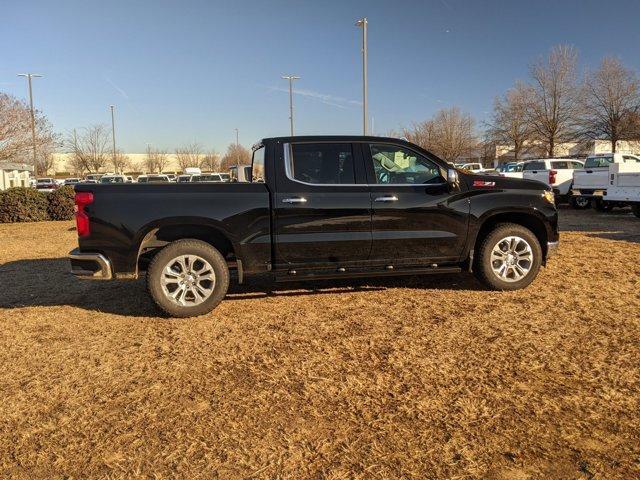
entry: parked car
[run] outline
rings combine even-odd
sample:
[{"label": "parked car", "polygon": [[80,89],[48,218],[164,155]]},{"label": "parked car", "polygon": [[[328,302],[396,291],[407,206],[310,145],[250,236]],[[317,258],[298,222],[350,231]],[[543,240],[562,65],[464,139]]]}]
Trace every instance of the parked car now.
[{"label": "parked car", "polygon": [[568,201],[573,180],[573,173],[575,169],[579,169],[583,167],[583,162],[571,159],[553,158],[549,159],[541,159],[526,161],[523,166],[523,179],[536,180],[551,186],[558,202]]},{"label": "parked car", "polygon": [[501,176],[511,178],[523,178],[523,170],[524,162],[511,162],[513,163],[508,163],[501,165],[496,168],[496,172]]},{"label": "parked car", "polygon": [[169,180],[169,181],[174,182],[176,181],[177,176],[174,174],[166,174]]},{"label": "parked car", "polygon": [[481,163],[463,163],[459,168],[470,171],[470,172],[477,173],[484,172],[485,170]]},{"label": "parked car", "polygon": [[148,183],[148,176],[146,175],[139,175],[137,178],[137,183]]},{"label": "parked car", "polygon": [[231,182],[251,182],[251,165],[241,165],[239,166],[233,166],[229,168],[229,176]]},{"label": "parked car", "polygon": [[92,180],[98,182],[103,175],[104,174],[88,174],[85,176],[85,180]]},{"label": "parked car", "polygon": [[37,178],[35,188],[39,191],[47,193],[57,190],[59,186],[55,179],[47,177],[48,178]]},{"label": "parked car", "polygon": [[611,153],[603,153],[588,156],[582,169],[574,171],[572,188],[571,192],[572,198],[572,205],[577,208],[587,208],[592,201],[596,209],[601,210],[610,210],[615,204],[612,202],[604,202],[604,196],[606,195],[609,184],[609,165],[616,164],[630,163],[636,165],[640,163],[640,157],[631,154]]},{"label": "parked car", "polygon": [[192,176],[193,175],[186,174],[182,174],[177,177],[176,181],[179,183],[191,182]]},{"label": "parked car", "polygon": [[74,185],[80,182],[82,180],[79,178],[68,178],[64,180],[64,185]]},{"label": "parked car", "polygon": [[223,182],[223,180],[220,174],[215,173],[212,173],[208,174],[193,175],[190,182]]},{"label": "parked car", "polygon": [[134,183],[134,180],[132,176],[126,176],[126,179],[127,183]]},{"label": "parked car", "polygon": [[72,272],[79,277],[99,279],[136,279],[145,269],[149,293],[159,307],[172,316],[185,317],[205,314],[215,308],[227,293],[232,268],[239,284],[254,276],[269,277],[276,282],[389,275],[420,275],[472,271],[489,289],[514,290],[528,286],[559,244],[557,214],[552,189],[538,182],[472,174],[449,167],[446,162],[415,145],[401,139],[352,136],[267,137],[253,148],[252,182],[225,182],[143,186],[137,185],[76,185],[76,219],[79,247],[69,254]]},{"label": "parked car", "polygon": [[123,175],[105,175],[100,178],[100,179],[99,183],[103,184],[114,183],[128,183],[127,177]]},{"label": "parked car", "polygon": [[167,175],[163,174],[151,174],[146,176],[146,183],[166,183],[170,182],[169,178]]}]

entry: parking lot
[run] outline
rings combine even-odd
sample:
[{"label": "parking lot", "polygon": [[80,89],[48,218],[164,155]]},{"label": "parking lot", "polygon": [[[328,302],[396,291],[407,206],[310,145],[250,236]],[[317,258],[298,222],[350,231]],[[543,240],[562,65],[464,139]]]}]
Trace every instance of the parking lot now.
[{"label": "parking lot", "polygon": [[72,221],[0,225],[0,419],[0,471],[14,477],[113,477],[137,474],[151,477],[262,478],[549,478],[632,478],[640,475],[640,220],[622,209],[609,213],[561,209],[561,249],[528,290],[503,293],[484,291],[472,276],[419,277],[291,285],[266,293],[261,285],[234,287],[220,307],[206,317],[181,320],[161,318],[144,291],[144,282],[82,282],[71,277],[64,256],[77,243]]}]

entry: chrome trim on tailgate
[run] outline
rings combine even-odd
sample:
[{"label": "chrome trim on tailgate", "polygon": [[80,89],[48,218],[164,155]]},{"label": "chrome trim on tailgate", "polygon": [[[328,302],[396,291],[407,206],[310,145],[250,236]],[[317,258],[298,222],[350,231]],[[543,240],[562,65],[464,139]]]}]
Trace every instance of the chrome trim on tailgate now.
[{"label": "chrome trim on tailgate", "polygon": [[74,269],[72,264],[71,273],[80,278],[89,279],[108,280],[113,278],[111,263],[104,255],[97,253],[82,253],[79,249],[75,249],[68,253],[69,260],[90,261],[95,262],[100,267],[99,270],[95,271],[79,269]]}]

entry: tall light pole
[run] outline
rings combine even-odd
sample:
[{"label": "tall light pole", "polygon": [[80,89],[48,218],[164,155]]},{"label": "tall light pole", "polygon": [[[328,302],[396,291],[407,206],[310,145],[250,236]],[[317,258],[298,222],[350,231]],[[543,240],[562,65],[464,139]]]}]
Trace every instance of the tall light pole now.
[{"label": "tall light pole", "polygon": [[115,106],[114,105],[110,105],[111,114],[112,126],[112,153],[114,168],[116,164],[116,148],[115,131],[114,110]]},{"label": "tall light pole", "polygon": [[368,91],[367,68],[368,59],[367,50],[367,32],[368,22],[366,16],[356,22],[356,26],[361,27],[362,29],[362,56],[363,78],[363,134],[367,136],[368,130]]},{"label": "tall light pole", "polygon": [[238,128],[233,129],[235,130],[236,136],[236,146],[240,145],[239,144],[239,132]]},{"label": "tall light pole", "polygon": [[30,104],[31,121],[32,139],[34,174],[36,176],[38,176],[38,170],[36,148],[35,120],[34,106],[33,102],[32,85],[32,78],[37,77],[43,77],[39,74],[28,73],[26,74],[18,74],[18,76],[25,77],[28,79],[28,83]]},{"label": "tall light pole", "polygon": [[290,130],[291,136],[294,136],[294,131],[293,108],[293,81],[301,78],[293,75],[288,75],[286,76],[282,76],[282,79],[288,80],[289,84],[289,101],[290,117],[289,115],[290,123]]}]

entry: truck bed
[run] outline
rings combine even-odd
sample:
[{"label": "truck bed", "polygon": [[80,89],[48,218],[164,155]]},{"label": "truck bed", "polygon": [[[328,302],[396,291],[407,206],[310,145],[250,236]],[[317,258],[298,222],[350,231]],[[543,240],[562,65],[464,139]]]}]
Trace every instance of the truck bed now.
[{"label": "truck bed", "polygon": [[236,252],[242,252],[249,263],[267,264],[271,259],[270,224],[270,196],[267,186],[262,183],[189,183],[135,184],[79,184],[75,186],[76,192],[93,192],[93,202],[84,209],[90,219],[91,231],[89,235],[78,239],[82,251],[93,251],[107,254],[112,263],[115,276],[125,277],[134,273],[139,247],[143,239],[157,229],[174,225],[179,229],[186,229],[185,225],[215,228],[225,233],[231,241]]}]

